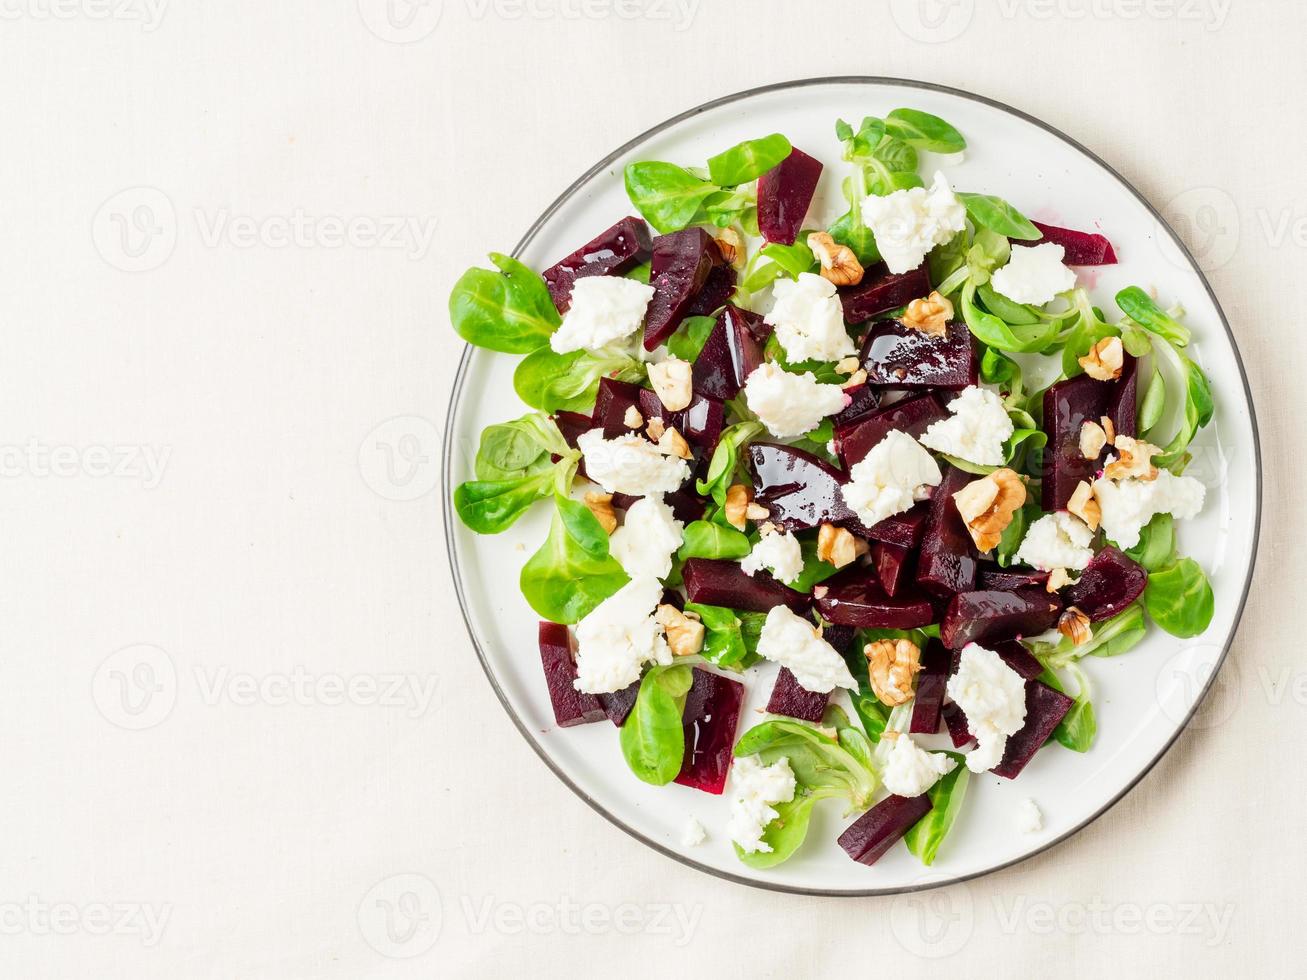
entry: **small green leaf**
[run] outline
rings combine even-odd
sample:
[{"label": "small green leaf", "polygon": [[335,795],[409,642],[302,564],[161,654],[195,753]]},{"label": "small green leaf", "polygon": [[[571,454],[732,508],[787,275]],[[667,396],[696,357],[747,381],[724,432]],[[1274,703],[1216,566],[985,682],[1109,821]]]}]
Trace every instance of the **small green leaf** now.
[{"label": "small green leaf", "polygon": [[939,153],[956,153],[965,149],[966,142],[963,136],[951,125],[939,117],[919,110],[900,108],[890,112],[885,122],[886,130],[892,135],[921,149]]},{"label": "small green leaf", "polygon": [[1149,575],[1144,593],[1144,606],[1154,622],[1173,635],[1182,638],[1198,636],[1208,628],[1214,615],[1214,595],[1208,579],[1200,566],[1190,558],[1181,558],[1172,565]]},{"label": "small green leaf", "polygon": [[932,865],[940,846],[957,818],[966,794],[970,774],[963,755],[955,752],[945,752],[956,764],[954,769],[940,778],[927,793],[932,805],[931,810],[907,831],[903,838],[907,847],[926,866]]},{"label": "small green leaf", "polygon": [[709,196],[719,191],[718,186],[698,177],[681,167],[665,162],[649,161],[629,164],[624,173],[626,191],[633,204],[655,229],[664,234],[683,229],[692,223],[701,206]]},{"label": "small green leaf", "polygon": [[607,535],[595,517],[583,503],[556,495],[557,506],[546,541],[524,566],[519,579],[520,588],[529,605],[541,618],[557,623],[574,624],[627,583],[629,577],[608,551]]},{"label": "small green leaf", "polygon": [[745,141],[721,153],[709,158],[707,162],[711,180],[722,187],[732,187],[754,180],[786,159],[792,150],[789,140],[781,134],[773,134],[762,138]]},{"label": "small green leaf", "polygon": [[664,785],[672,781],[679,773],[683,763],[685,750],[682,714],[686,697],[693,681],[693,668],[686,664],[652,667],[642,678],[635,705],[620,730],[619,741],[623,755],[633,773],[642,781],[655,785]]},{"label": "small green leaf", "polygon": [[716,323],[716,318],[712,316],[692,316],[684,319],[667,342],[668,349],[673,356],[692,363],[697,359]]},{"label": "small green leaf", "polygon": [[1187,345],[1191,337],[1190,330],[1173,317],[1159,308],[1152,298],[1138,286],[1131,286],[1120,291],[1116,296],[1117,305],[1131,320],[1148,330],[1162,337],[1176,346],[1183,347]]},{"label": "small green leaf", "polygon": [[490,253],[490,259],[501,271],[497,272],[477,267],[467,270],[456,283],[449,298],[449,312],[451,323],[458,334],[469,343],[498,352],[517,354],[528,353],[545,344],[561,321],[543,279],[516,259],[499,253]]},{"label": "small green leaf", "polygon": [[956,195],[964,205],[974,223],[1012,239],[1032,241],[1042,238],[1042,233],[1022,214],[1008,202],[997,196],[960,192]]}]

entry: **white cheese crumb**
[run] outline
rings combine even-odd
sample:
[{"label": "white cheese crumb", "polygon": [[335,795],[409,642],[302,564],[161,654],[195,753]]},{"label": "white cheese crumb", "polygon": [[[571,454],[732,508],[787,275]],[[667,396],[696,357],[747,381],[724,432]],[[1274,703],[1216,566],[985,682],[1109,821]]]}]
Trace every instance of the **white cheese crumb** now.
[{"label": "white cheese crumb", "polygon": [[1002,760],[1008,737],[1019,731],[1024,724],[1026,712],[1024,679],[995,653],[972,642],[963,648],[957,672],[947,681],[946,692],[965,714],[970,732],[979,744],[966,757],[968,769],[974,772],[984,772],[996,766]]},{"label": "white cheese crumb", "polygon": [[883,197],[871,196],[863,201],[863,221],[874,233],[877,245],[890,271],[897,274],[911,271],[919,267],[934,246],[945,244],[966,227],[966,207],[957,199],[943,174],[936,171],[931,189],[919,188],[902,189]]},{"label": "white cheese crumb", "polygon": [[648,304],[655,292],[653,287],[628,278],[611,276],[588,276],[576,280],[573,286],[569,308],[560,325],[550,338],[550,347],[558,353],[601,347],[626,338],[642,325]]},{"label": "white cheese crumb", "polygon": [[856,689],[857,685],[841,655],[821,637],[818,628],[783,605],[774,607],[768,613],[757,644],[758,655],[789,669],[804,690],[816,693],[829,693],[837,687]]},{"label": "white cheese crumb", "polygon": [[939,485],[942,477],[938,464],[914,438],[899,430],[892,430],[858,463],[850,470],[850,481],[840,489],[846,503],[866,526],[870,527],[891,516],[909,510],[917,501],[925,498],[927,488]]},{"label": "white cheese crumb", "polygon": [[923,446],[978,465],[1001,466],[1005,461],[1005,442],[1014,433],[1014,426],[1000,397],[994,391],[976,386],[968,386],[948,406],[950,417],[931,424],[919,439]]},{"label": "white cheese crumb", "polygon": [[663,587],[655,577],[638,577],[604,600],[576,625],[578,675],[573,687],[585,693],[612,693],[623,689],[638,680],[645,663],[670,664],[674,658],[662,630],[652,615],[663,594]]},{"label": "white cheese crumb", "polygon": [[610,539],[610,552],[631,578],[645,576],[663,579],[669,575],[672,567],[672,556],[680,547],[683,541],[683,522],[676,520],[670,507],[657,496],[642,497],[628,508],[623,525],[615,530]]},{"label": "white cheese crumb", "polygon": [[1029,527],[1016,554],[1017,560],[1043,571],[1051,571],[1058,568],[1083,570],[1093,557],[1091,545],[1094,533],[1083,521],[1066,512],[1060,511],[1042,516]]},{"label": "white cheese crumb", "polygon": [[741,570],[751,576],[766,567],[778,581],[788,584],[798,578],[802,572],[804,565],[800,542],[791,532],[764,534],[748,555],[740,561]]},{"label": "white cheese crumb", "polygon": [[727,828],[728,835],[746,853],[770,852],[774,849],[761,838],[768,824],[779,815],[773,805],[792,801],[798,784],[787,758],[783,757],[764,767],[758,755],[735,758],[730,771],[730,779],[733,789],[730,806],[731,815]]},{"label": "white cheese crumb", "polygon": [[816,427],[824,417],[838,413],[849,403],[849,397],[838,385],[819,384],[811,372],[796,374],[786,371],[777,364],[768,362],[760,366],[749,375],[744,390],[747,406],[776,438],[799,437]]},{"label": "white cheese crumb", "polygon": [[909,798],[923,795],[944,775],[956,769],[956,762],[943,753],[929,752],[920,748],[907,733],[899,733],[897,738],[892,740],[892,746],[883,754],[881,775],[884,786],[891,794]]},{"label": "white cheese crumb", "polygon": [[1040,306],[1052,300],[1059,294],[1074,288],[1077,274],[1063,264],[1065,252],[1063,245],[1047,242],[1034,246],[1012,245],[1009,263],[992,273],[991,284],[995,291],[1018,303]]},{"label": "white cheese crumb", "polygon": [[692,815],[688,817],[682,833],[681,842],[682,846],[689,848],[701,845],[707,838],[706,830],[698,819]]},{"label": "white cheese crumb", "polygon": [[1118,483],[1102,478],[1093,481],[1093,490],[1102,511],[1101,524],[1106,535],[1121,548],[1128,549],[1138,544],[1142,528],[1158,513],[1168,513],[1176,519],[1187,519],[1197,515],[1204,508],[1205,486],[1193,477],[1178,477],[1166,470],[1159,470],[1156,479],[1147,481],[1131,478]]},{"label": "white cheese crumb", "polygon": [[790,363],[811,360],[835,361],[855,353],[856,349],[845,327],[842,307],[835,285],[820,275],[802,272],[797,280],[779,279],[773,285],[774,305],[764,320],[775,327],[775,334]]},{"label": "white cheese crumb", "polygon": [[1033,799],[1024,798],[1018,806],[1017,819],[1017,825],[1019,830],[1024,833],[1034,833],[1043,829],[1043,816],[1040,809]]},{"label": "white cheese crumb", "polygon": [[641,496],[676,491],[690,474],[688,461],[663,454],[657,446],[638,434],[628,433],[609,440],[604,439],[603,430],[598,428],[582,433],[577,444],[583,455],[587,477],[609,492]]}]

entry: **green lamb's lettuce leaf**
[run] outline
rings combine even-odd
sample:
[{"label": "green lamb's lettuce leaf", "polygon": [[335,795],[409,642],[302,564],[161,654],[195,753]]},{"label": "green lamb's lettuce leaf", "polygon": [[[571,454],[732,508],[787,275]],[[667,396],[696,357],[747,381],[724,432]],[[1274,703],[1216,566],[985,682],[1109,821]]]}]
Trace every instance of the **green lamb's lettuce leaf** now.
[{"label": "green lamb's lettuce leaf", "polygon": [[[538,500],[553,494],[566,493],[576,472],[580,454],[569,447],[554,422],[543,414],[528,414],[517,420],[490,426],[483,431],[475,463],[476,480],[465,482],[456,488],[453,497],[456,512],[467,526],[478,533],[495,534],[507,529]],[[557,463],[551,462],[551,454],[560,457]]]},{"label": "green lamb's lettuce leaf", "polygon": [[1154,301],[1139,286],[1130,286],[1117,293],[1116,300],[1118,306],[1133,322],[1163,338],[1168,342],[1178,347],[1188,346],[1191,336],[1189,329],[1168,313],[1160,309]]},{"label": "green lamb's lettuce leaf", "polygon": [[750,641],[749,632],[752,624],[748,618],[759,614],[740,613],[728,608],[686,602],[685,612],[697,614],[705,628],[705,642],[700,654],[704,659],[721,667],[736,670],[743,670],[757,662],[756,645],[756,634]]},{"label": "green lamb's lettuce leaf", "polygon": [[709,196],[719,192],[720,188],[710,181],[705,180],[674,164],[656,161],[630,163],[624,170],[625,187],[629,198],[645,219],[660,233],[665,234],[685,228],[691,224]]},{"label": "green lamb's lettuce leaf", "polygon": [[1050,667],[1061,668],[1086,655],[1110,657],[1125,653],[1143,639],[1147,629],[1142,605],[1133,603],[1120,613],[1104,622],[1094,624],[1092,639],[1079,645],[1074,644],[1069,638],[1061,637],[1056,641],[1028,640],[1023,641],[1035,656]]},{"label": "green lamb's lettuce leaf", "polygon": [[[1067,667],[1077,679],[1077,691],[1073,705],[1054,731],[1053,736],[1060,744],[1074,751],[1087,752],[1091,747],[1096,734],[1096,721],[1092,701],[1092,694],[1087,674],[1073,661]],[[1038,680],[1063,693],[1067,693],[1064,684],[1054,671],[1046,667]]]},{"label": "green lamb's lettuce leaf", "polygon": [[933,808],[909,829],[903,838],[907,848],[927,866],[932,865],[940,846],[957,818],[966,794],[970,774],[962,754],[953,752],[945,752],[956,764],[954,769],[940,778],[927,793]]},{"label": "green lamb's lettuce leaf", "polygon": [[716,323],[716,318],[712,316],[692,316],[684,319],[667,341],[667,346],[671,354],[679,359],[693,363],[701,352]]},{"label": "green lamb's lettuce leaf", "polygon": [[724,430],[714,451],[706,478],[697,482],[697,492],[702,496],[711,495],[719,506],[724,506],[726,492],[732,483],[737,472],[740,449],[764,431],[764,426],[760,422],[749,420],[732,425]]},{"label": "green lamb's lettuce leaf", "polygon": [[544,620],[573,625],[628,582],[628,576],[617,561],[609,555],[608,535],[586,505],[562,495],[556,495],[556,508],[547,540],[522,568],[519,582],[522,593],[534,611]]},{"label": "green lamb's lettuce leaf", "polygon": [[1162,513],[1154,516],[1141,531],[1139,541],[1135,547],[1125,550],[1125,554],[1151,573],[1171,564],[1176,554],[1176,546],[1173,517],[1168,513]]},{"label": "green lamb's lettuce leaf", "polygon": [[1144,606],[1150,618],[1169,633],[1177,637],[1188,638],[1200,635],[1210,624],[1214,614],[1214,595],[1210,584],[1200,565],[1188,558],[1181,558],[1173,564],[1149,575],[1143,597]]},{"label": "green lamb's lettuce leaf", "polygon": [[592,351],[580,350],[559,354],[544,345],[523,359],[514,372],[514,387],[518,395],[528,405],[546,412],[569,411],[586,411],[593,407],[600,380],[605,377],[638,384],[646,378],[646,366],[629,354],[616,348],[600,348]]},{"label": "green lamb's lettuce leaf", "polygon": [[885,130],[895,137],[920,149],[943,154],[954,153],[964,150],[967,144],[961,133],[943,119],[920,110],[901,108],[890,111],[885,121]]},{"label": "green lamb's lettuce leaf", "polygon": [[956,196],[964,205],[973,222],[980,227],[986,228],[1010,239],[1029,241],[1037,240],[1043,237],[1041,232],[1023,215],[1009,203],[999,197],[974,193],[959,192]]},{"label": "green lamb's lettuce leaf", "polygon": [[623,755],[633,773],[642,781],[655,785],[666,785],[678,775],[682,766],[685,748],[682,716],[686,697],[693,681],[693,667],[688,664],[674,664],[669,666],[654,666],[647,671],[641,681],[636,701],[626,721],[620,729],[619,740]]},{"label": "green lamb's lettuce leaf", "polygon": [[498,253],[490,253],[490,259],[501,271],[497,272],[477,267],[467,270],[456,283],[449,298],[449,312],[452,325],[458,334],[469,343],[498,352],[517,354],[530,353],[545,344],[562,321],[542,278],[515,258]]},{"label": "green lamb's lettuce leaf", "polygon": [[750,553],[752,546],[747,535],[732,527],[708,520],[698,520],[686,525],[683,534],[683,543],[678,552],[678,557],[683,560],[690,558],[729,559],[733,560],[745,557]]},{"label": "green lamb's lettuce leaf", "polygon": [[774,134],[757,139],[744,141],[729,149],[708,159],[709,178],[721,187],[731,187],[754,180],[786,159],[793,150],[789,140],[782,134]]}]

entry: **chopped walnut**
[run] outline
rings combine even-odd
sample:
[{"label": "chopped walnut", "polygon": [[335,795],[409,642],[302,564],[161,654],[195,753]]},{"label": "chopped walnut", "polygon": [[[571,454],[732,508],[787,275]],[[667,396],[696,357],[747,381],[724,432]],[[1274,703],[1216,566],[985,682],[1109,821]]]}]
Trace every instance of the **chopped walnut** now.
[{"label": "chopped walnut", "polygon": [[651,385],[664,407],[669,411],[680,411],[688,407],[693,398],[692,381],[692,363],[676,358],[671,358],[666,361],[648,365],[648,374]]},{"label": "chopped walnut", "polygon": [[1114,447],[1118,457],[1108,462],[1104,470],[1104,476],[1110,480],[1119,480],[1132,477],[1147,481],[1156,480],[1159,469],[1151,461],[1152,456],[1160,452],[1160,448],[1152,444],[1122,435],[1117,437]]},{"label": "chopped walnut", "polygon": [[1058,568],[1053,570],[1050,574],[1046,584],[1046,591],[1049,593],[1055,593],[1061,589],[1074,584],[1077,580],[1072,578],[1066,568]]},{"label": "chopped walnut", "polygon": [[1092,636],[1089,617],[1075,606],[1070,606],[1061,614],[1057,626],[1059,633],[1068,638],[1077,646],[1081,645],[1090,640]]},{"label": "chopped walnut", "polygon": [[1096,343],[1086,355],[1077,359],[1087,375],[1097,380],[1104,381],[1114,380],[1120,377],[1124,361],[1124,349],[1120,337],[1108,337]]},{"label": "chopped walnut", "polygon": [[1087,481],[1081,481],[1075,489],[1067,504],[1067,510],[1073,515],[1081,520],[1093,531],[1097,530],[1101,521],[1101,508],[1098,500],[1094,497],[1092,487]]},{"label": "chopped walnut", "polygon": [[863,648],[868,661],[869,679],[874,692],[885,705],[894,706],[905,703],[913,697],[913,678],[920,669],[920,650],[917,645],[905,639],[874,641]]},{"label": "chopped walnut", "polygon": [[665,429],[665,424],[661,418],[655,417],[648,420],[645,430],[646,436],[652,441],[656,443],[661,439]]},{"label": "chopped walnut", "polygon": [[587,492],[584,496],[584,503],[597,519],[607,534],[612,534],[617,527],[617,523],[612,501],[612,494],[594,492]]},{"label": "chopped walnut", "polygon": [[860,367],[860,362],[857,356],[850,356],[842,359],[835,364],[834,369],[836,374],[847,376],[856,372]]},{"label": "chopped walnut", "polygon": [[837,568],[842,568],[852,563],[860,555],[869,550],[866,542],[856,538],[847,530],[825,522],[820,526],[817,542],[817,555],[818,559],[829,563]]},{"label": "chopped walnut", "polygon": [[689,460],[693,458],[692,453],[685,439],[675,427],[667,427],[657,442],[657,446],[660,451],[667,455]]},{"label": "chopped walnut", "polygon": [[723,260],[729,265],[738,270],[742,269],[745,264],[745,249],[743,240],[736,230],[730,227],[721,229],[716,238],[716,243]]},{"label": "chopped walnut", "polygon": [[1090,420],[1085,420],[1082,425],[1079,440],[1080,452],[1085,459],[1096,460],[1108,442],[1106,431],[1097,423]]},{"label": "chopped walnut", "polygon": [[1103,416],[1100,420],[1100,424],[1104,431],[1107,444],[1111,445],[1115,443],[1116,435],[1114,424],[1111,418],[1107,416]]},{"label": "chopped walnut", "polygon": [[768,508],[751,500],[746,508],[745,515],[748,519],[755,521],[762,521],[770,517],[770,512]]},{"label": "chopped walnut", "polygon": [[[772,534],[783,532],[780,526],[770,521],[765,521],[759,525],[758,529],[760,536],[765,537]],[[750,505],[751,508],[756,506],[759,510],[766,511],[759,505]]]},{"label": "chopped walnut", "polygon": [[813,232],[807,236],[806,243],[820,263],[820,275],[837,286],[848,286],[861,282],[864,274],[864,269],[851,249],[834,241],[830,234],[823,232]]},{"label": "chopped walnut", "polygon": [[928,297],[916,299],[909,303],[905,312],[900,321],[903,325],[930,335],[944,335],[947,329],[947,325],[954,315],[954,309],[952,303],[937,291],[932,291]]},{"label": "chopped walnut", "polygon": [[626,427],[632,429],[639,429],[644,423],[644,419],[638,408],[634,405],[630,405],[626,410],[623,420]]},{"label": "chopped walnut", "polygon": [[663,626],[668,644],[674,656],[688,656],[699,652],[703,647],[705,636],[705,627],[696,614],[683,612],[668,604],[661,604],[656,609],[654,619],[659,625]]},{"label": "chopped walnut", "polygon": [[998,545],[1004,531],[1012,521],[1015,512],[1025,504],[1027,493],[1025,486],[1019,475],[1010,469],[1003,468],[972,482],[954,494],[954,501],[978,549],[983,552],[989,552]]},{"label": "chopped walnut", "polygon": [[741,484],[734,484],[727,489],[724,508],[727,521],[739,530],[744,530],[747,522],[747,510],[752,501],[753,491],[751,487]]},{"label": "chopped walnut", "polygon": [[841,384],[841,388],[847,389],[867,383],[868,375],[866,370],[860,368],[852,374]]}]

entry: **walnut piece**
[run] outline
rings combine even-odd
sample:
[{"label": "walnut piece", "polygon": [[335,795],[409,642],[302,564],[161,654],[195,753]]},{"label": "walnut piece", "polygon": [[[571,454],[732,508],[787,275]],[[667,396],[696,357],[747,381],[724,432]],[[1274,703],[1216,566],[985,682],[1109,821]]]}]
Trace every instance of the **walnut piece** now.
[{"label": "walnut piece", "polygon": [[835,242],[830,234],[823,232],[813,232],[807,236],[806,243],[820,263],[820,275],[837,286],[853,285],[862,281],[864,269],[851,249]]},{"label": "walnut piece", "polygon": [[597,519],[607,534],[611,535],[617,527],[617,523],[612,501],[612,494],[594,492],[587,492],[584,496],[584,503]]},{"label": "walnut piece", "polygon": [[668,604],[661,604],[656,609],[654,619],[659,625],[663,626],[668,644],[674,656],[681,657],[698,653],[703,647],[706,629],[696,614],[683,612]]},{"label": "walnut piece", "polygon": [[742,238],[736,230],[728,227],[720,230],[716,237],[716,243],[723,260],[738,271],[745,266],[745,248]]},{"label": "walnut piece", "polygon": [[893,640],[884,639],[872,642],[864,646],[864,653],[868,661],[869,679],[874,692],[883,703],[890,706],[902,705],[913,697],[913,678],[920,669],[920,651],[917,645],[905,639]]},{"label": "walnut piece", "polygon": [[1084,458],[1090,460],[1096,460],[1108,442],[1107,434],[1103,427],[1091,420],[1085,420],[1082,425],[1079,440],[1079,449]]},{"label": "walnut piece", "polygon": [[1087,375],[1097,380],[1104,381],[1114,380],[1120,377],[1123,367],[1124,349],[1120,337],[1108,337],[1096,343],[1086,355],[1077,359]]},{"label": "walnut piece", "polygon": [[989,552],[998,545],[1005,529],[1011,524],[1015,512],[1025,504],[1027,493],[1025,486],[1019,475],[1010,469],[1003,468],[972,482],[954,494],[954,501],[978,549],[983,552]]},{"label": "walnut piece", "polygon": [[644,423],[643,416],[635,405],[630,405],[626,410],[623,421],[626,427],[632,429],[639,429]]},{"label": "walnut piece", "polygon": [[841,385],[841,389],[847,389],[864,384],[868,378],[867,370],[859,368],[848,377]]},{"label": "walnut piece", "polygon": [[847,530],[825,522],[820,526],[817,542],[817,559],[827,562],[837,568],[842,568],[852,563],[859,555],[867,552],[869,548],[866,542],[856,538]]},{"label": "walnut piece", "polygon": [[686,460],[692,459],[692,453],[685,439],[675,427],[667,427],[656,443],[659,450],[666,455],[673,456]]},{"label": "walnut piece", "polygon": [[1104,470],[1104,476],[1110,480],[1119,480],[1132,477],[1145,481],[1156,480],[1159,468],[1152,464],[1151,457],[1161,451],[1160,447],[1128,436],[1121,435],[1117,437],[1114,447],[1118,456],[1108,463]]},{"label": "walnut piece", "polygon": [[1073,515],[1081,520],[1093,531],[1097,530],[1101,521],[1101,508],[1098,500],[1094,497],[1091,485],[1086,481],[1080,481],[1070,498],[1067,505],[1067,510]]},{"label": "walnut piece", "polygon": [[650,384],[664,406],[669,411],[680,411],[688,407],[693,398],[692,383],[692,363],[675,358],[671,358],[665,361],[647,366]]},{"label": "walnut piece", "polygon": [[745,515],[748,519],[755,521],[760,521],[765,520],[770,516],[770,512],[768,508],[760,504],[750,501],[746,508]]},{"label": "walnut piece", "polygon": [[646,436],[652,441],[657,443],[664,433],[665,424],[661,418],[655,417],[648,420],[645,430]]},{"label": "walnut piece", "polygon": [[1066,568],[1058,568],[1053,570],[1050,574],[1046,584],[1046,591],[1051,594],[1056,592],[1063,588],[1074,584],[1077,580],[1072,578]]},{"label": "walnut piece", "polygon": [[836,374],[847,376],[854,374],[860,367],[860,362],[857,356],[849,356],[842,359],[835,364],[834,369]]},{"label": "walnut piece", "polygon": [[1068,638],[1077,646],[1081,645],[1090,640],[1092,636],[1089,617],[1075,606],[1070,606],[1061,614],[1057,626],[1059,633]]},{"label": "walnut piece", "polygon": [[734,484],[729,487],[726,493],[724,509],[727,522],[742,532],[747,524],[747,509],[752,501],[753,491],[751,487],[741,484]]},{"label": "walnut piece", "polygon": [[932,291],[929,296],[911,301],[900,321],[903,325],[930,335],[940,336],[946,333],[948,323],[954,315],[954,309],[952,303],[937,291]]},{"label": "walnut piece", "polygon": [[1100,424],[1104,431],[1106,438],[1107,445],[1112,445],[1115,443],[1116,435],[1114,424],[1111,418],[1107,416],[1103,416],[1100,420]]}]

